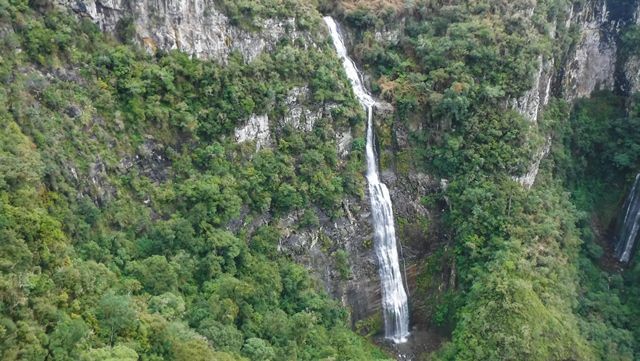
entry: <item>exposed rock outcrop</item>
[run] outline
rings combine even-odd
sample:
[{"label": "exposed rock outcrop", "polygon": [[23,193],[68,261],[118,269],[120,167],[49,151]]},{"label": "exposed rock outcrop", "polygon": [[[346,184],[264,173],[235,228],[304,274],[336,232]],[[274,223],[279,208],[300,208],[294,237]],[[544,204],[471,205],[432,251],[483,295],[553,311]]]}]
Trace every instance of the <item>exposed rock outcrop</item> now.
[{"label": "exposed rock outcrop", "polygon": [[[547,105],[555,83],[555,93],[570,102],[581,97],[588,97],[593,91],[607,89],[612,90],[614,86],[617,54],[617,30],[620,25],[618,19],[612,19],[611,13],[607,10],[607,0],[589,0],[582,4],[576,3],[569,7],[564,19],[564,25],[555,23],[548,35],[553,39],[558,39],[560,27],[566,31],[573,27],[576,34],[576,41],[567,54],[553,54],[549,57],[539,56],[537,69],[530,88],[523,96],[513,101],[513,105],[527,119],[535,123],[542,109]],[[562,16],[556,21],[563,21]]]},{"label": "exposed rock outcrop", "polygon": [[566,100],[571,101],[581,97],[588,97],[594,90],[612,90],[614,86],[617,54],[617,38],[620,20],[612,17],[608,9],[606,0],[590,0],[581,5],[575,4],[571,7],[566,26],[568,30],[572,25],[578,28],[579,37],[572,53],[568,57],[566,63],[561,67],[564,71],[561,82],[562,86],[562,95]]},{"label": "exposed rock outcrop", "polygon": [[633,55],[625,62],[624,69],[625,79],[627,83],[626,86],[627,86],[626,91],[630,93],[640,92],[640,56]]},{"label": "exposed rock outcrop", "polygon": [[256,150],[271,147],[272,142],[269,124],[269,120],[267,115],[252,115],[244,126],[235,129],[235,138],[238,143],[241,143],[249,141],[255,141],[256,145]]},{"label": "exposed rock outcrop", "polygon": [[536,123],[541,109],[548,104],[550,97],[552,78],[553,59],[548,60],[544,60],[542,55],[540,55],[537,62],[539,64],[533,80],[533,86],[521,97],[514,100],[514,107],[528,120],[532,123]]},{"label": "exposed rock outcrop", "polygon": [[[320,226],[316,228],[304,229],[297,229],[300,214],[292,214],[280,221],[280,227],[290,230],[285,236],[281,243],[281,251],[293,257],[297,261],[313,271],[326,289],[332,296],[351,308],[353,322],[367,317],[378,312],[381,307],[380,285],[377,261],[372,247],[373,231],[370,220],[370,208],[367,202],[355,199],[347,199],[344,204],[352,218],[346,215],[335,220],[331,220],[319,210],[314,210],[318,213],[320,220]],[[341,275],[336,264],[335,252],[343,249],[348,255],[347,266],[349,270],[348,275]]]},{"label": "exposed rock outcrop", "polygon": [[302,87],[297,87],[289,91],[286,101],[286,113],[282,124],[292,126],[294,129],[307,132],[312,131],[315,122],[323,116],[323,109],[317,107],[305,106],[308,102],[311,94],[307,85]]},{"label": "exposed rock outcrop", "polygon": [[[624,57],[622,73],[623,74],[621,87],[623,87],[623,92],[631,94],[640,91],[640,55],[636,52],[632,51],[630,52],[626,52]],[[630,25],[640,26],[640,1],[636,1]]]},{"label": "exposed rock outcrop", "polygon": [[142,46],[151,51],[158,49],[167,51],[177,49],[204,59],[214,59],[224,62],[233,51],[240,52],[246,61],[251,61],[264,51],[272,50],[281,38],[287,37],[291,39],[301,39],[310,42],[308,33],[298,31],[295,19],[277,19],[257,20],[256,29],[249,31],[234,25],[227,16],[217,9],[214,0],[143,0],[139,1],[121,0],[56,0],[61,6],[65,6],[81,16],[86,16],[96,23],[103,31],[115,33],[120,22],[131,21],[135,28],[136,39]]},{"label": "exposed rock outcrop", "polygon": [[337,143],[338,153],[340,157],[345,158],[348,154],[351,149],[353,140],[353,137],[350,130],[337,134]]},{"label": "exposed rock outcrop", "polygon": [[530,189],[535,182],[539,169],[540,165],[542,161],[548,154],[550,152],[552,141],[549,136],[544,144],[536,153],[533,160],[533,163],[531,163],[527,172],[523,175],[515,178],[515,180],[521,184],[524,188]]},{"label": "exposed rock outcrop", "polygon": [[[217,6],[213,0],[54,0],[82,16],[90,18],[104,31],[114,33],[129,20],[135,29],[135,40],[149,51],[177,49],[197,57],[225,62],[232,52],[239,52],[246,61],[252,61],[262,53],[272,50],[281,39],[301,41],[312,47],[318,36],[324,36],[321,28],[304,31],[299,30],[294,18],[258,20],[251,31],[235,25]],[[629,19],[623,19],[607,7],[607,0],[588,0],[575,2],[550,30],[549,37],[557,39],[559,29],[576,29],[576,41],[566,54],[541,55],[538,59],[530,90],[510,103],[534,126],[553,93],[569,101],[588,96],[595,90],[614,89],[617,85],[616,75],[621,65],[630,91],[640,90],[640,57],[631,57],[623,64],[618,64],[618,41],[620,30]],[[291,214],[278,221],[285,233],[279,249],[306,266],[317,275],[326,290],[351,308],[354,322],[379,311],[380,293],[376,257],[371,247],[372,233],[368,198],[344,200],[345,216],[332,220],[317,209],[320,225],[309,228],[298,228],[301,214]],[[273,146],[279,130],[286,125],[303,132],[311,132],[320,118],[328,117],[332,104],[311,105],[309,87],[303,85],[290,91],[285,101],[286,111],[277,117],[255,114],[234,131],[237,142],[255,141],[257,150]],[[411,173],[402,175],[387,170],[381,175],[389,186],[398,220],[429,219],[429,212],[421,203],[421,198],[435,191],[438,182],[425,175]],[[125,170],[140,161],[142,170],[153,169],[153,162],[163,162],[161,149],[139,149],[139,154],[123,159],[120,166]],[[398,221],[400,231],[399,240],[404,244],[409,259],[415,253],[411,248],[412,243],[420,243],[426,236],[418,225]],[[420,131],[421,123],[393,124],[393,145],[400,150],[410,148],[410,134]],[[549,151],[551,142],[547,140],[540,148],[525,175],[513,177],[526,187],[531,187],[535,181],[540,163]],[[96,163],[90,169],[90,180],[98,186],[95,192],[100,199],[109,197],[104,164]],[[397,44],[404,28],[402,23],[385,26],[373,34],[376,41]],[[339,128],[336,132],[336,146],[341,157],[348,157],[353,140],[351,131]],[[350,274],[346,277],[338,272],[334,255],[339,250],[347,251]],[[521,15],[530,18],[535,14],[535,1]],[[343,34],[350,48],[354,49],[353,38],[348,31]],[[636,6],[632,20],[639,22],[640,7]],[[264,215],[259,222],[265,222],[270,216]],[[76,109],[69,109],[69,114],[76,115]],[[72,169],[73,177],[77,177],[76,170]]]},{"label": "exposed rock outcrop", "polygon": [[[608,0],[589,0],[585,2],[575,2],[570,6],[562,24],[555,23],[549,35],[555,41],[559,36],[558,29],[565,31],[575,31],[576,41],[566,54],[554,54],[549,57],[540,56],[538,60],[538,69],[534,77],[531,89],[518,99],[514,100],[513,105],[528,120],[535,123],[549,100],[552,92],[570,102],[580,98],[589,96],[596,90],[612,90],[624,93],[636,91],[640,88],[640,60],[635,57],[620,59],[619,48],[621,30],[631,22],[637,22],[640,6],[640,1],[634,5],[635,12],[624,8],[609,9]],[[549,140],[538,151],[526,174],[514,178],[529,189],[535,181],[541,160],[546,156],[550,148]],[[617,78],[619,73],[623,74],[624,85]],[[563,21],[561,16],[558,21]],[[635,15],[631,18],[630,13]]]}]

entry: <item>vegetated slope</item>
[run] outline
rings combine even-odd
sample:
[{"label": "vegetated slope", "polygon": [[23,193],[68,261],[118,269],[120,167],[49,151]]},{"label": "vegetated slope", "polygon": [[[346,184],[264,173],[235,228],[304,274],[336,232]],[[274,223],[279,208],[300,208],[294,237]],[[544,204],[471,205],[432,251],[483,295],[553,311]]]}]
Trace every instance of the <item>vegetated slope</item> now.
[{"label": "vegetated slope", "polygon": [[[344,196],[362,197],[362,142],[355,139],[348,160],[338,158],[335,134],[339,128],[362,126],[362,115],[329,45],[317,40],[317,48],[285,40],[247,65],[239,54],[231,54],[225,66],[173,52],[150,55],[102,35],[94,25],[55,10],[47,1],[0,0],[0,80],[0,321],[0,354],[3,359],[103,360],[320,359],[369,360],[386,357],[347,329],[347,312],[318,292],[304,269],[278,254],[278,217],[299,213],[298,231],[319,225],[317,210],[333,218],[342,215]],[[395,1],[321,3],[323,10],[338,12],[351,28],[355,54],[373,77],[372,91],[395,106],[395,124],[378,126],[383,168],[390,162],[399,170],[418,164],[421,170],[448,179],[440,194],[423,199],[426,207],[443,209],[446,245],[424,260],[411,299],[414,315],[427,319],[451,339],[438,352],[424,357],[445,360],[632,360],[638,356],[638,257],[623,274],[607,265],[604,233],[625,195],[623,188],[638,169],[638,113],[634,97],[602,93],[573,105],[555,98],[534,124],[514,108],[513,101],[529,91],[541,57],[556,59],[555,72],[562,74],[562,59],[578,42],[580,23],[565,28],[570,10],[596,2],[537,1],[418,1],[406,4]],[[315,104],[332,104],[307,133],[290,124],[278,124],[257,153],[255,142],[236,143],[236,131],[253,120],[282,118],[291,90],[306,85]],[[240,27],[251,29],[251,17],[297,14],[291,3],[266,1],[221,1],[221,6]],[[533,189],[527,190],[514,179],[527,171],[549,138],[552,142]],[[622,57],[632,57],[638,48],[636,27],[628,27],[621,37]],[[348,254],[336,252],[341,274],[349,274]],[[133,34],[125,21],[117,33],[125,43]],[[409,131],[401,146],[395,138],[398,127]],[[319,14],[309,15],[307,26],[319,25]],[[550,94],[562,95],[561,79]]]},{"label": "vegetated slope", "polygon": [[[0,7],[0,218],[0,357],[4,360],[254,360],[299,359],[373,360],[387,357],[347,329],[347,312],[317,290],[306,270],[278,254],[279,229],[269,224],[252,224],[251,215],[267,211],[275,217],[297,209],[304,214],[302,227],[312,227],[319,221],[311,205],[316,205],[330,216],[342,213],[341,200],[345,194],[361,196],[360,153],[353,151],[351,160],[338,161],[334,129],[363,119],[344,78],[334,70],[340,66],[327,43],[311,49],[282,41],[275,50],[248,64],[233,54],[225,66],[193,59],[179,52],[148,54],[104,36],[95,26],[38,1],[1,0]],[[331,114],[319,118],[311,132],[303,133],[283,124],[270,147],[255,152],[255,143],[237,144],[233,131],[254,114],[281,115],[289,89],[309,83],[314,103],[335,102]]]},{"label": "vegetated slope", "polygon": [[[578,261],[580,276],[581,295],[577,311],[580,316],[580,329],[593,346],[597,358],[604,360],[631,360],[637,358],[639,345],[637,341],[640,334],[638,295],[639,289],[638,255],[627,265],[619,264],[615,258],[613,242],[616,238],[615,229],[616,218],[622,216],[622,207],[639,165],[640,134],[636,129],[640,121],[637,95],[625,96],[616,95],[609,92],[595,93],[591,98],[578,101],[569,115],[567,105],[555,103],[547,113],[565,113],[554,132],[559,140],[557,145],[552,149],[553,160],[550,164],[556,177],[564,181],[565,188],[571,192],[573,202],[579,211],[578,230],[583,243]],[[637,48],[638,44],[627,44]]]},{"label": "vegetated slope", "polygon": [[[447,190],[425,202],[446,206],[445,224],[451,235],[450,243],[426,259],[412,301],[425,316],[451,338],[438,352],[424,357],[445,360],[633,360],[639,352],[636,303],[637,271],[631,270],[623,276],[605,274],[594,263],[603,253],[593,241],[590,219],[591,212],[605,216],[602,210],[618,207],[622,191],[613,196],[610,186],[623,184],[640,166],[635,152],[639,144],[635,109],[628,115],[624,108],[632,102],[623,96],[610,101],[607,116],[598,115],[598,100],[589,108],[583,99],[571,116],[571,104],[556,98],[563,94],[563,66],[581,40],[581,23],[571,24],[576,10],[588,13],[595,2],[545,1],[532,2],[460,1],[420,1],[401,7],[376,8],[340,6],[341,1],[328,2],[324,6],[342,17],[354,32],[354,51],[373,77],[374,91],[397,106],[396,122],[413,129],[410,149],[401,150],[419,160],[425,170],[449,180]],[[555,79],[549,80],[550,104],[541,116],[528,119],[518,111],[514,102],[530,90],[538,67],[544,66],[539,59],[555,59]],[[550,142],[551,155],[543,159],[535,185],[528,191],[515,178],[527,172],[546,142]],[[622,49],[635,48],[633,32],[620,35]],[[597,193],[591,200],[608,200],[600,206],[584,202],[585,191]],[[439,281],[444,270],[452,275],[447,288]],[[573,89],[568,89],[567,96],[573,100]]]}]

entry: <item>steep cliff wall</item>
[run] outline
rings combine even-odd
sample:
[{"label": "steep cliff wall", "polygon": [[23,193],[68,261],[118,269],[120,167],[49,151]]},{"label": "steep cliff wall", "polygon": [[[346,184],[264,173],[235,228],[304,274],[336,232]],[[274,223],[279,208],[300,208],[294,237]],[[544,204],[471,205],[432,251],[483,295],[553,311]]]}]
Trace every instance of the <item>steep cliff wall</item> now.
[{"label": "steep cliff wall", "polygon": [[614,18],[607,6],[607,0],[591,0],[583,3],[574,3],[569,6],[566,13],[559,16],[549,30],[547,36],[554,42],[561,42],[569,36],[574,39],[574,43],[569,44],[566,53],[555,53],[539,57],[538,62],[538,68],[533,79],[532,88],[520,98],[515,100],[515,104],[520,112],[528,119],[535,122],[544,106],[548,104],[551,94],[558,95],[570,102],[581,97],[588,97],[594,90],[614,90],[619,30],[624,24],[624,19]]},{"label": "steep cliff wall", "polygon": [[[135,2],[124,0],[57,0],[59,4],[97,23],[103,31],[114,32],[128,20],[134,25],[136,41],[150,51],[177,49],[198,57],[224,62],[232,52],[239,52],[249,63],[262,53],[271,51],[280,40],[297,41],[313,48],[325,40],[326,34],[320,23],[302,30],[294,18],[257,19],[251,30],[236,24],[210,0],[147,0]],[[540,114],[553,95],[560,96],[568,101],[587,96],[596,90],[623,88],[616,79],[621,66],[630,90],[640,89],[638,72],[640,61],[634,56],[622,65],[618,63],[617,51],[620,31],[630,20],[619,9],[611,10],[607,0],[589,0],[571,5],[547,31],[550,41],[559,41],[562,34],[571,34],[575,40],[564,52],[552,52],[539,55],[530,90],[512,103],[535,127]],[[294,225],[300,221],[301,214],[292,213],[276,221],[285,232],[279,248],[314,271],[327,291],[353,309],[354,321],[370,316],[379,310],[377,262],[369,243],[372,238],[367,197],[358,198],[344,199],[343,206],[345,216],[334,220],[320,212],[319,226],[305,230],[295,230]],[[412,234],[419,227],[407,220],[430,217],[428,210],[421,203],[421,198],[438,188],[438,182],[425,175],[399,171],[389,159],[403,154],[411,147],[409,138],[421,125],[405,125],[389,120],[380,122],[379,133],[387,138],[382,159],[387,171],[383,176],[390,186],[400,225],[410,224],[400,228],[402,243],[410,243],[427,237],[424,231]],[[316,104],[308,98],[308,84],[292,90],[286,100],[287,114],[280,118],[270,118],[263,114],[254,114],[236,129],[235,136],[238,142],[254,141],[257,149],[274,147],[274,143],[283,127],[288,125],[301,132],[310,132],[318,119],[330,117],[332,104]],[[516,178],[527,188],[534,184],[540,163],[548,152],[551,140],[546,137],[525,175]],[[349,154],[358,130],[346,128],[333,129],[338,151],[344,160]],[[404,21],[395,25],[386,25],[374,34],[375,41],[396,44],[402,33]],[[347,251],[349,273],[339,273],[336,256],[338,250]],[[246,221],[261,224],[274,221],[268,213]],[[420,251],[408,245],[408,256],[417,256]],[[638,8],[636,3],[633,20],[638,21]],[[534,16],[534,8],[526,16]],[[390,155],[392,147],[397,154]]]},{"label": "steep cliff wall", "polygon": [[[96,23],[102,31],[116,34],[123,25],[132,24],[135,31],[133,40],[150,52],[158,50],[180,50],[196,57],[225,63],[232,52],[239,52],[247,63],[264,53],[273,50],[280,41],[293,42],[316,48],[327,39],[328,34],[320,22],[302,31],[294,18],[256,19],[251,29],[235,24],[212,0],[149,0],[139,1],[117,0],[58,0],[58,4]],[[283,232],[278,249],[310,269],[326,291],[351,309],[353,322],[378,315],[381,299],[377,260],[372,246],[373,234],[368,196],[364,186],[362,196],[343,199],[343,217],[333,218],[315,206],[312,212],[318,215],[318,224],[311,227],[299,227],[305,212],[296,211],[282,216],[276,216],[268,212],[256,215],[244,209],[239,219],[233,221],[229,228],[234,231],[246,230],[252,232],[264,224],[275,224]],[[332,112],[337,107],[336,103],[315,101],[309,84],[302,84],[289,91],[286,98],[276,100],[273,106],[283,108],[281,116],[268,116],[266,112],[253,114],[237,126],[233,135],[239,144],[248,144],[254,150],[277,149],[281,135],[290,128],[302,134],[313,132],[316,123],[323,120],[332,122]],[[398,175],[388,171],[383,176],[390,184],[393,199],[397,204],[400,233],[424,237],[418,230],[405,227],[407,220],[427,217],[427,209],[421,205],[421,198],[435,183],[424,175]],[[341,164],[350,157],[354,140],[363,134],[360,125],[349,127],[331,126]],[[389,109],[380,112],[380,122],[393,116]],[[320,19],[319,14],[312,10],[311,18]]]},{"label": "steep cliff wall", "polygon": [[578,35],[578,40],[566,58],[565,63],[561,65],[561,74],[557,75],[561,84],[560,92],[566,100],[571,101],[577,98],[589,96],[594,90],[613,89],[617,49],[617,38],[619,25],[619,19],[613,18],[607,6],[607,0],[600,0],[596,1],[589,1],[582,5],[575,4],[571,7],[565,27],[569,31],[576,31]]},{"label": "steep cliff wall", "polygon": [[[622,58],[619,51],[621,33],[626,26],[638,22],[640,3],[636,1],[618,4],[607,0],[590,0],[585,2],[574,2],[568,7],[567,12],[558,18],[550,29],[548,36],[554,42],[559,43],[568,38],[574,40],[568,47],[567,51],[539,57],[538,68],[533,79],[532,88],[520,98],[514,101],[514,106],[529,120],[534,124],[549,101],[552,94],[573,103],[576,99],[590,96],[596,90],[610,90],[622,93],[637,92],[640,68],[637,56]],[[520,183],[529,188],[534,184],[541,160],[548,154],[550,138],[540,149],[526,174],[516,178]]]},{"label": "steep cliff wall", "polygon": [[136,40],[149,51],[177,49],[200,58],[215,59],[223,62],[230,53],[236,51],[242,54],[246,61],[251,61],[264,51],[272,50],[276,43],[284,37],[294,40],[300,38],[309,41],[309,34],[298,31],[295,18],[281,19],[257,19],[253,25],[254,29],[246,30],[234,24],[217,6],[213,0],[148,0],[140,1],[118,0],[57,0],[60,5],[67,7],[82,16],[86,16],[99,25],[103,31],[114,33],[122,22],[131,21],[135,27]]},{"label": "steep cliff wall", "polygon": [[[623,60],[623,66],[620,72],[621,76],[619,76],[620,86],[625,93],[634,93],[640,91],[640,56],[637,51],[635,51],[626,53]],[[632,14],[632,18],[629,22],[629,25],[636,26],[640,26],[640,2],[635,2],[633,11],[628,12]]]}]

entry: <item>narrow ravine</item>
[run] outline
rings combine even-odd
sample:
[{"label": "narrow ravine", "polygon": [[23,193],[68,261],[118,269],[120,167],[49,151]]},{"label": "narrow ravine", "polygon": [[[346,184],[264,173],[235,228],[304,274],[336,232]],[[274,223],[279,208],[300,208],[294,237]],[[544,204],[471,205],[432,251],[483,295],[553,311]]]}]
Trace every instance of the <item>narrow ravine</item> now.
[{"label": "narrow ravine", "polygon": [[408,301],[400,269],[393,214],[392,204],[387,186],[379,180],[376,154],[374,150],[373,111],[375,101],[364,87],[362,80],[354,62],[350,59],[335,22],[331,17],[323,17],[328,27],[336,50],[343,63],[344,69],[349,79],[355,94],[367,113],[367,137],[366,141],[367,177],[373,218],[375,251],[379,262],[379,272],[381,281],[383,314],[385,327],[385,337],[396,343],[406,342],[409,332],[409,320]]}]

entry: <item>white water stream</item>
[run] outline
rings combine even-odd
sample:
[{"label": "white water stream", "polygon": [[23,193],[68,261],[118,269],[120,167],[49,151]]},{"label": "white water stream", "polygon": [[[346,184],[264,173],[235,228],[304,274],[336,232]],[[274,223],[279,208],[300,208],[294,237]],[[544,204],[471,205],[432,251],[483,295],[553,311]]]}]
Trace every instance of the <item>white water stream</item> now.
[{"label": "white water stream", "polygon": [[332,40],[337,52],[343,63],[344,69],[349,79],[355,94],[367,113],[367,131],[366,148],[367,170],[366,178],[368,182],[375,235],[374,241],[376,254],[379,261],[379,269],[382,291],[382,302],[385,327],[385,337],[397,343],[402,343],[406,341],[409,334],[409,323],[408,302],[400,269],[391,199],[386,185],[380,181],[378,171],[376,155],[374,149],[373,120],[373,108],[375,101],[364,87],[360,74],[354,63],[349,57],[336,23],[331,17],[323,17],[330,31]]},{"label": "white water stream", "polygon": [[617,237],[615,252],[620,262],[629,262],[635,244],[638,237],[638,232],[640,228],[640,189],[638,188],[640,181],[640,173],[636,177],[634,184],[626,201],[624,207],[624,218],[621,224]]}]

